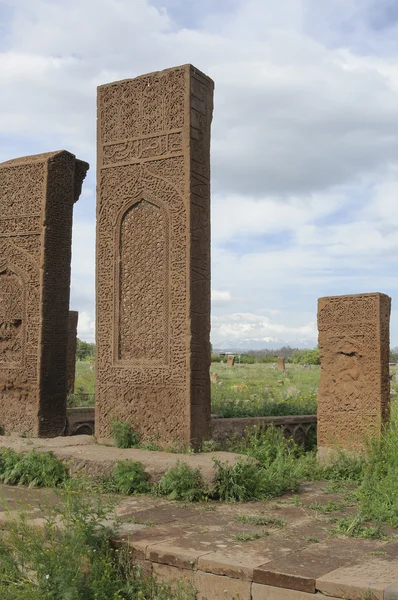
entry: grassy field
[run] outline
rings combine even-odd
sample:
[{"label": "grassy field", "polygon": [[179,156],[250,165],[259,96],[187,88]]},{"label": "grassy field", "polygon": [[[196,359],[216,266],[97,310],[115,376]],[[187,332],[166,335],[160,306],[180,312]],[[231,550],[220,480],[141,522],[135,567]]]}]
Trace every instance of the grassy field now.
[{"label": "grassy field", "polygon": [[[212,412],[224,417],[241,416],[265,416],[295,414],[313,414],[316,410],[316,399],[319,381],[320,367],[314,366],[304,369],[301,365],[288,364],[285,373],[278,371],[273,364],[237,364],[233,367],[229,367],[224,363],[213,363],[210,372],[216,381],[211,384]],[[72,406],[94,406],[95,380],[95,371],[93,362],[77,361],[76,368],[75,395],[68,403]]]},{"label": "grassy field", "polygon": [[262,363],[254,364],[237,364],[233,367],[229,367],[224,363],[213,363],[211,369],[211,373],[213,381],[211,385],[212,413],[225,417],[265,416],[304,414],[312,414],[316,412],[316,402],[320,373],[320,366],[315,366],[306,369],[299,365],[287,364],[285,373],[276,369],[275,365]]},{"label": "grassy field", "polygon": [[[268,416],[307,414],[315,414],[320,374],[320,366],[313,365],[308,368],[286,362],[286,373],[277,370],[275,365],[266,363],[250,364],[237,364],[233,367],[229,367],[224,363],[213,363],[210,371],[213,381],[211,385],[212,413],[225,417]],[[76,370],[75,394],[69,401],[70,406],[93,406],[95,389],[95,370],[93,361],[77,361]],[[392,400],[398,397],[397,367],[389,367],[392,375],[391,388]]]}]

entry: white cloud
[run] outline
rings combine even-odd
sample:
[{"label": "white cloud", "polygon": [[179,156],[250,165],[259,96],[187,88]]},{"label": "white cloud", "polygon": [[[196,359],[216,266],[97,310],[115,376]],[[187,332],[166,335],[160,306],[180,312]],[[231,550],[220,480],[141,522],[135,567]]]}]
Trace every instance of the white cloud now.
[{"label": "white cloud", "polygon": [[79,311],[78,328],[78,335],[79,339],[82,339],[89,342],[95,342],[95,323],[92,317],[91,313],[84,311]]},{"label": "white cloud", "polygon": [[[213,311],[215,319],[214,335],[241,335],[248,326],[251,335],[259,337],[278,335],[278,326],[287,328],[281,335],[300,335],[314,320],[318,295],[376,290],[397,293],[395,258],[398,248],[398,74],[398,52],[396,24],[383,25],[380,15],[387,15],[387,0],[278,0],[241,0],[194,3],[177,0],[14,0],[8,28],[0,47],[0,133],[13,143],[0,145],[0,160],[9,158],[9,147],[23,154],[65,147],[92,164],[82,196],[75,208],[72,275],[72,308],[82,311],[80,335],[92,338],[94,317],[94,255],[95,97],[98,84],[191,61],[216,80],[212,146]],[[254,315],[253,319],[234,321],[231,315]]]},{"label": "white cloud", "polygon": [[212,304],[214,305],[218,304],[219,305],[223,305],[230,302],[231,300],[231,296],[229,291],[213,290],[211,292],[211,296]]},{"label": "white cloud", "polygon": [[248,340],[269,342],[282,340],[283,341],[297,340],[298,338],[307,339],[316,339],[317,335],[316,326],[314,322],[307,323],[297,327],[289,327],[284,324],[276,322],[265,316],[249,313],[235,313],[212,318],[212,337],[215,341],[215,343],[228,340],[232,342],[237,341]]}]

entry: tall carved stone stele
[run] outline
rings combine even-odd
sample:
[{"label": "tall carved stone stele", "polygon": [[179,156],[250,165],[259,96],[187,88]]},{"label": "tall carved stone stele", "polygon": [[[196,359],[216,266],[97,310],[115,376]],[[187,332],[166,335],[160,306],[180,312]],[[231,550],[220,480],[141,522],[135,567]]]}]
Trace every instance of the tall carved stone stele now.
[{"label": "tall carved stone stele", "polygon": [[65,151],[20,158],[0,164],[0,418],[0,426],[3,431],[46,437],[60,435],[64,432],[66,419],[66,379],[71,248],[72,215],[73,205],[79,196],[88,165]]},{"label": "tall carved stone stele", "polygon": [[178,441],[196,446],[210,433],[210,162],[209,155],[214,83],[190,64],[102,86],[98,89],[98,182],[97,217],[97,357],[96,434],[101,438],[111,437],[111,419],[116,418],[126,421],[132,418],[144,439],[155,438],[166,444]]},{"label": "tall carved stone stele", "polygon": [[69,311],[68,328],[68,341],[67,364],[67,394],[73,394],[75,385],[76,361],[77,339],[78,311]]},{"label": "tall carved stone stele", "polygon": [[318,299],[318,317],[319,343],[321,362],[321,376],[318,399],[318,449],[320,456],[326,455],[335,447],[356,451],[361,449],[367,436],[371,437],[379,435],[383,425],[389,419],[390,399],[389,360],[389,327],[391,300],[389,296],[377,293],[329,297]]}]

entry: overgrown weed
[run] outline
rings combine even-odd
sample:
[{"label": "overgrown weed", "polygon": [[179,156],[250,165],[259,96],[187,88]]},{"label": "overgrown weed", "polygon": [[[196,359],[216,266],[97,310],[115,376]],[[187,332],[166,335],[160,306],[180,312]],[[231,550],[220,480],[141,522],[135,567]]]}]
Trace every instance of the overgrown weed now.
[{"label": "overgrown weed", "polygon": [[186,463],[178,462],[174,467],[170,467],[164,475],[153,489],[155,494],[161,496],[165,496],[169,499],[174,500],[179,500],[191,502],[198,501],[206,498],[205,488],[200,470],[189,467]]},{"label": "overgrown weed", "polygon": [[121,545],[115,550],[108,540],[114,533],[111,527],[104,526],[103,522],[112,508],[99,498],[88,497],[68,489],[62,499],[62,504],[46,515],[43,529],[32,527],[24,514],[8,520],[9,531],[4,533],[0,542],[0,597],[4,600],[110,600],[136,600],[140,598],[147,600],[195,600],[194,590],[188,585],[176,584],[173,588],[164,584],[159,585],[154,578],[145,579],[138,568],[133,566],[127,545]]}]

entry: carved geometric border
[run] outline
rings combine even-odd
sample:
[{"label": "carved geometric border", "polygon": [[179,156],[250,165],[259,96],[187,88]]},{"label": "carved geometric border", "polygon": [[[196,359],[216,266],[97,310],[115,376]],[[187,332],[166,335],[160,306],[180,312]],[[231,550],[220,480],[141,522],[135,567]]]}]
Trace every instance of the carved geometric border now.
[{"label": "carved geometric border", "polygon": [[22,349],[20,361],[6,364],[8,365],[2,365],[0,362],[0,369],[17,369],[24,365],[26,360],[26,329],[28,312],[26,302],[26,293],[27,283],[25,273],[17,266],[7,261],[0,264],[0,275],[7,270],[11,271],[20,278],[22,285],[22,292],[21,305],[23,314],[21,338],[22,342]]},{"label": "carved geometric border", "polygon": [[[158,199],[154,199],[151,193],[141,191],[131,200],[125,204],[119,209],[114,230],[114,247],[115,251],[114,262],[114,281],[115,285],[113,297],[113,358],[112,362],[115,367],[146,368],[146,367],[169,368],[170,356],[170,284],[169,279],[171,246],[170,242],[171,238],[171,222],[168,206]],[[121,246],[121,227],[123,218],[130,209],[144,200],[160,209],[164,215],[166,222],[166,228],[165,285],[165,292],[167,300],[165,314],[165,329],[167,333],[167,342],[165,346],[165,360],[161,363],[155,360],[142,359],[126,360],[119,359],[120,323],[120,299],[121,291],[120,287],[121,279],[121,262],[120,258]]]}]

